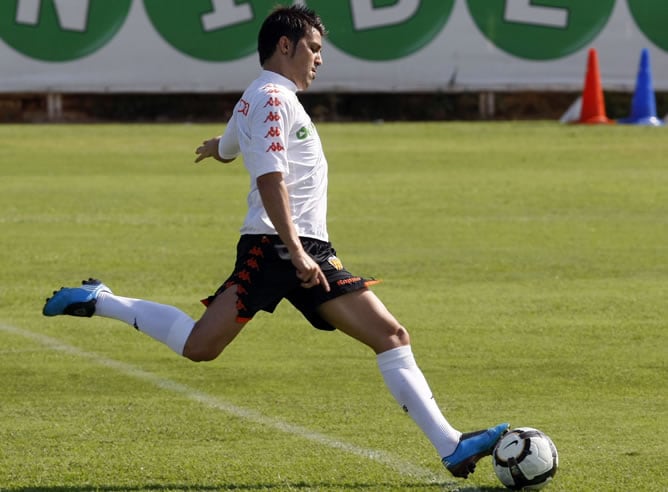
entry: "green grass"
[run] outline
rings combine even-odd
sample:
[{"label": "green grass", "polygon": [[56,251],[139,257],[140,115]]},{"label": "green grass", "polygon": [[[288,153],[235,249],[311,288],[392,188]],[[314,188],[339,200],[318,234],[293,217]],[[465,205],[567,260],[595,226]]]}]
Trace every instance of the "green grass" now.
[{"label": "green grass", "polygon": [[[342,490],[501,490],[488,458],[469,481],[454,481],[442,468],[433,449],[384,388],[371,351],[340,334],[314,331],[286,304],[273,315],[260,314],[216,362],[191,364],[131,328],[107,319],[43,318],[42,303],[53,289],[96,275],[120,294],[173,304],[197,317],[202,309],[197,300],[209,294],[228,275],[243,214],[248,179],[241,165],[192,164],[194,147],[221,127],[201,125],[0,126],[0,491]],[[559,449],[561,466],[550,491],[667,491],[668,425],[667,369],[668,347],[668,136],[663,129],[622,126],[584,127],[546,123],[319,125],[330,164],[330,234],[340,256],[351,271],[385,280],[375,291],[411,332],[415,354],[450,422],[465,431],[507,420],[516,426],[535,426],[550,434]]]}]

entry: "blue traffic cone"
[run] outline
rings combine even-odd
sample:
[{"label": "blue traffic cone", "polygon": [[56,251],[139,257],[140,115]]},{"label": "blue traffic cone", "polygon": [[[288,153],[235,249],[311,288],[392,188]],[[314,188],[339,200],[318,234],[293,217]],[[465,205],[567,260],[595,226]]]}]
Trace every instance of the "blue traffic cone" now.
[{"label": "blue traffic cone", "polygon": [[657,117],[656,102],[652,81],[649,50],[646,48],[641,51],[640,63],[638,71],[635,91],[632,100],[631,115],[627,118],[619,120],[619,123],[642,125],[655,126],[663,125],[663,122]]}]

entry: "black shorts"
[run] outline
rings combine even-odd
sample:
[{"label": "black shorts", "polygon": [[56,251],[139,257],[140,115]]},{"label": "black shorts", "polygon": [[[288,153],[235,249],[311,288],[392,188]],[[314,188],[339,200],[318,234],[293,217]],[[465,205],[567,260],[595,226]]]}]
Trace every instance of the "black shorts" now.
[{"label": "black shorts", "polygon": [[336,329],[317,314],[317,308],[322,304],[341,295],[363,289],[377,281],[356,276],[345,270],[331,243],[309,238],[300,238],[305,251],[318,263],[330,284],[330,291],[326,292],[320,284],[310,288],[303,288],[289,257],[287,248],[277,235],[242,235],[237,246],[237,258],[234,271],[213,295],[202,301],[207,306],[221,293],[228,288],[237,287],[237,322],[249,322],[257,312],[261,310],[272,313],[281,300],[285,298],[295,306],[315,328],[323,330]]}]

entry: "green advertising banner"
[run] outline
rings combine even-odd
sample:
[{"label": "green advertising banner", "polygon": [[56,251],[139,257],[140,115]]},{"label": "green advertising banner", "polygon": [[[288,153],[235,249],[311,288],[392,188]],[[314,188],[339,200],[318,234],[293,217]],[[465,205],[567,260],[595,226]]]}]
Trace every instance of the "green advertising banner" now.
[{"label": "green advertising banner", "polygon": [[565,57],[586,47],[597,37],[605,26],[613,11],[615,0],[589,0],[585,2],[576,2],[564,0],[522,1],[490,0],[466,0],[472,18],[483,35],[497,47],[511,55],[524,59],[545,61]]},{"label": "green advertising banner", "polygon": [[650,41],[663,50],[668,52],[668,1],[644,0],[628,0],[630,11],[637,26]]},{"label": "green advertising banner", "polygon": [[441,0],[437,2],[421,2],[417,0],[363,2],[333,2],[329,0],[312,0],[307,4],[318,12],[326,24],[331,26],[330,41],[338,48],[353,56],[368,60],[391,60],[407,56],[420,50],[433,41],[444,28],[448,20],[455,0]]},{"label": "green advertising banner", "polygon": [[[588,49],[597,48],[604,87],[632,91],[640,51],[646,47],[651,53],[655,88],[668,91],[668,0],[298,0],[320,13],[329,31],[323,54],[325,62],[312,91],[356,91],[573,90],[581,86]],[[256,49],[258,27],[278,0],[0,0],[0,92],[152,91],[233,92],[241,91],[259,70]]]},{"label": "green advertising banner", "polygon": [[[217,62],[236,60],[254,54],[257,47],[257,34],[266,13],[276,4],[276,0],[256,0],[247,2],[199,0],[144,0],[145,8],[155,30],[174,48],[188,55],[201,60]],[[180,22],[173,22],[176,18]]]},{"label": "green advertising banner", "polygon": [[62,1],[7,0],[0,2],[0,38],[14,49],[33,59],[54,62],[70,61],[82,58],[95,52],[115,36],[127,17],[132,0],[93,0],[77,3]]}]

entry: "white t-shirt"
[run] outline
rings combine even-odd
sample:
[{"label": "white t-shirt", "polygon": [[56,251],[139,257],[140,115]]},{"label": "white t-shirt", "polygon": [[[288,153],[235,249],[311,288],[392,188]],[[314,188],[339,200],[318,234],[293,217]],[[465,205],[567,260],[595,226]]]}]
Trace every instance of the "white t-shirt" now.
[{"label": "white t-shirt", "polygon": [[275,229],[263,206],[256,182],[259,176],[273,172],[281,172],[288,190],[292,219],[299,236],[328,241],[328,234],[326,224],[327,202],[327,163],[318,134],[310,118],[296,96],[297,86],[290,80],[276,73],[263,70],[259,77],[250,84],[235,107],[219,145],[219,153],[222,158],[231,159],[241,153],[246,167],[250,175],[250,191],[248,195],[248,211],[241,230],[241,234],[277,234]]}]

